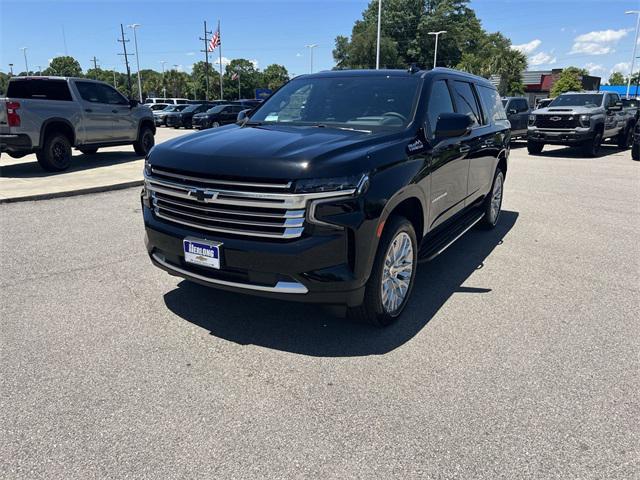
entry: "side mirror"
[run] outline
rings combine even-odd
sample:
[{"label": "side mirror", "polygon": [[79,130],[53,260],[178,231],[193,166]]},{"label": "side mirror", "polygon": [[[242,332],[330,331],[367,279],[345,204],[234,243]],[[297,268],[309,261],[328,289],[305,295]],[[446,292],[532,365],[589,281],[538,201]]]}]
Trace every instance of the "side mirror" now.
[{"label": "side mirror", "polygon": [[513,115],[518,113],[519,112],[515,109],[509,109],[508,112],[509,115]]},{"label": "side mirror", "polygon": [[237,116],[237,122],[243,121],[244,120],[249,117],[249,113],[250,114],[252,110],[250,109],[246,109],[240,111]]},{"label": "side mirror", "polygon": [[130,108],[134,108],[139,105],[139,101],[134,99],[129,99],[129,106]]},{"label": "side mirror", "polygon": [[435,136],[438,141],[447,138],[463,137],[471,132],[472,120],[466,115],[458,113],[444,113],[439,116],[436,127]]}]

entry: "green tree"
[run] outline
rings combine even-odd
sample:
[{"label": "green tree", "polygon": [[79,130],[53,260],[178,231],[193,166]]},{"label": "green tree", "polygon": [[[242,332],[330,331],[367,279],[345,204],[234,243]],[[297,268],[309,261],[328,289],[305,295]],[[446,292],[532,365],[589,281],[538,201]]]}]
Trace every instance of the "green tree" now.
[{"label": "green tree", "polygon": [[559,77],[552,86],[551,91],[551,97],[556,97],[561,94],[570,91],[583,91],[582,80],[583,75],[588,75],[588,73],[585,69],[581,69],[576,67],[567,67],[560,73]]},{"label": "green tree", "polygon": [[0,97],[5,96],[6,96],[7,84],[8,86],[9,75],[3,72],[0,72]]},{"label": "green tree", "polygon": [[181,72],[173,69],[165,72],[165,79],[167,96],[174,97],[188,97],[192,95],[192,91],[190,92],[191,83],[189,75],[184,72]]},{"label": "green tree", "polygon": [[[205,99],[206,95],[206,75],[207,69],[204,61],[201,61],[194,63],[191,75],[191,81],[194,98],[199,99]],[[210,62],[208,66],[209,82],[208,99],[219,99],[220,94],[219,83],[219,74]]]},{"label": "green tree", "polygon": [[261,86],[274,90],[281,86],[289,80],[289,75],[287,69],[282,65],[272,64],[267,66],[262,73],[262,77]]},{"label": "green tree", "polygon": [[[240,84],[240,98],[253,98],[255,94],[255,89],[261,85],[261,75],[252,62],[246,59],[233,59],[226,67],[223,77],[224,99],[229,100],[238,98],[238,84]],[[239,79],[233,79],[234,74],[239,74]]]},{"label": "green tree", "polygon": [[53,58],[48,67],[43,71],[43,75],[69,76],[70,77],[83,77],[82,70],[79,62],[74,58],[70,56],[61,56]]},{"label": "green tree", "polygon": [[610,85],[625,85],[627,84],[627,80],[622,73],[615,71],[617,72],[613,72],[609,78],[608,83]]}]

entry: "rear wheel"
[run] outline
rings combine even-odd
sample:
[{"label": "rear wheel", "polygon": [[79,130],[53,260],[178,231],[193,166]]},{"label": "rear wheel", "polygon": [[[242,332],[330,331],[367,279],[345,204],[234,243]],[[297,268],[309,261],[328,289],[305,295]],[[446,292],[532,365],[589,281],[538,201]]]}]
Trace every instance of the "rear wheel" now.
[{"label": "rear wheel", "polygon": [[370,278],[366,284],[363,304],[348,310],[349,317],[356,321],[372,324],[380,327],[389,325],[396,321],[406,306],[413,287],[417,263],[417,241],[413,225],[405,217],[391,217],[387,222],[377,250]]},{"label": "rear wheel", "polygon": [[530,154],[540,154],[542,151],[544,147],[544,143],[530,140],[528,140],[527,143],[527,149]]},{"label": "rear wheel", "polygon": [[136,154],[144,156],[148,154],[151,149],[154,145],[155,141],[153,132],[151,128],[147,126],[141,128],[141,130],[137,141],[133,144]]},{"label": "rear wheel", "polygon": [[216,128],[220,126],[220,123],[216,121],[212,122],[211,126],[212,128]]},{"label": "rear wheel", "polygon": [[485,200],[484,207],[484,216],[480,223],[483,228],[490,229],[494,228],[497,224],[500,216],[503,196],[504,174],[502,170],[498,169],[495,174],[492,189]]},{"label": "rear wheel", "polygon": [[586,155],[590,157],[594,157],[598,156],[601,147],[602,139],[602,133],[598,131],[595,134],[592,140],[588,141],[583,148]]},{"label": "rear wheel", "polygon": [[44,143],[43,148],[36,153],[37,159],[41,167],[48,171],[62,171],[68,169],[71,163],[72,152],[71,149],[71,143],[67,136],[62,133],[55,132],[46,136]]},{"label": "rear wheel", "polygon": [[86,155],[90,155],[95,154],[98,150],[98,148],[79,148],[79,151],[84,154]]}]

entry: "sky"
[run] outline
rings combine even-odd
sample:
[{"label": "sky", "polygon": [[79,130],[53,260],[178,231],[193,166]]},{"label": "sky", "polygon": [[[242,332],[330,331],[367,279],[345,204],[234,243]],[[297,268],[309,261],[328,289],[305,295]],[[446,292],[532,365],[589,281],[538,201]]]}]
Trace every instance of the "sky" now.
[{"label": "sky", "polygon": [[[128,51],[135,51],[133,31],[126,26],[138,22],[137,37],[140,67],[161,70],[163,60],[167,69],[175,68],[189,72],[193,63],[204,59],[203,43],[197,39],[203,35],[203,21],[207,20],[212,31],[221,20],[223,64],[231,58],[248,58],[261,69],[272,63],[284,64],[291,75],[310,72],[310,50],[305,45],[317,44],[313,54],[314,71],[333,68],[332,51],[336,35],[349,35],[354,22],[360,17],[369,0],[204,0],[192,1],[170,0],[0,0],[0,71],[8,72],[10,63],[14,63],[14,71],[23,71],[25,63],[21,47],[27,47],[27,59],[31,70],[44,69],[52,57],[67,54],[76,57],[84,70],[92,67],[92,57],[97,57],[99,67],[124,71],[121,43],[116,42],[120,34],[120,23],[124,24]],[[471,4],[486,30],[503,32],[529,59],[529,69],[550,69],[572,65],[586,68],[593,74],[607,79],[614,69],[628,74],[635,35],[636,16],[623,13],[631,9],[640,10],[640,0],[472,0]],[[135,72],[135,57],[130,57]]]}]

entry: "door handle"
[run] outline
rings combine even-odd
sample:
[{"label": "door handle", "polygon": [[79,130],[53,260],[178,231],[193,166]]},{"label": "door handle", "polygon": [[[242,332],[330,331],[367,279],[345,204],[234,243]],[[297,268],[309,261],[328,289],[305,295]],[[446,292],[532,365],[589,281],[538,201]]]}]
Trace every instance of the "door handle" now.
[{"label": "door handle", "polygon": [[85,112],[89,113],[93,112],[93,110],[89,108],[87,108],[86,107]]},{"label": "door handle", "polygon": [[466,153],[470,152],[471,148],[470,146],[466,145],[462,145],[461,147],[460,145],[459,152],[462,153]]}]

